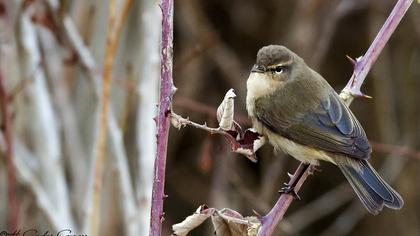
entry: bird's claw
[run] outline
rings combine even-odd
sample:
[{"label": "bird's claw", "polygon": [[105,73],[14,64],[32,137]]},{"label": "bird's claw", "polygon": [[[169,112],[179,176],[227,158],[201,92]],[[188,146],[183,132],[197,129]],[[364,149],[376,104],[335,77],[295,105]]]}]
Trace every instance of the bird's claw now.
[{"label": "bird's claw", "polygon": [[285,183],[284,184],[285,186],[280,189],[279,192],[281,194],[288,194],[292,195],[295,199],[300,200],[301,200],[300,196],[298,195],[294,189],[294,186],[290,186],[289,184]]}]

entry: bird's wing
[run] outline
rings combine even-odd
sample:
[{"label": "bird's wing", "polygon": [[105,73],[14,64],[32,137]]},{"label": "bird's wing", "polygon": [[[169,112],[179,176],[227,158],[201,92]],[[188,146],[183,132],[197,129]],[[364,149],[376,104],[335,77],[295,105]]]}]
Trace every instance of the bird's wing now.
[{"label": "bird's wing", "polygon": [[[335,92],[333,92],[321,99],[321,103],[304,112],[299,112],[289,115],[285,113],[281,106],[276,106],[275,102],[264,101],[264,99],[275,99],[275,97],[264,97],[257,99],[255,104],[256,118],[272,131],[281,135],[295,142],[323,150],[331,153],[349,156],[358,159],[368,159],[371,152],[371,148],[364,131],[360,124],[345,104],[341,100]],[[274,104],[269,106],[263,104]]]}]

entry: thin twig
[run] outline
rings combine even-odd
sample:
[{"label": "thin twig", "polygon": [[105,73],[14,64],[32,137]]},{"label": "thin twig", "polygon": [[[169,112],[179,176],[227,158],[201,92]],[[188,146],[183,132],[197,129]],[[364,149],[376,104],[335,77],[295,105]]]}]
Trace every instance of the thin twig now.
[{"label": "thin twig", "polygon": [[229,130],[231,131],[223,130],[221,127],[215,128],[208,127],[206,123],[202,125],[194,122],[186,118],[180,116],[173,112],[171,112],[171,121],[174,126],[179,129],[187,125],[206,131],[212,134],[218,134],[222,135],[229,141],[232,151],[239,153],[245,156],[252,161],[255,162],[258,160],[254,152],[259,148],[266,142],[266,138],[256,133],[251,129],[249,129],[244,132],[241,129],[237,130]]},{"label": "thin twig", "polygon": [[232,147],[232,150],[234,150],[241,146],[241,144],[230,134],[219,127],[220,128],[214,128],[208,127],[206,123],[201,125],[192,121],[187,118],[184,118],[172,112],[171,115],[172,120],[173,124],[175,122],[174,126],[180,128],[187,125],[206,131],[212,134],[219,134],[224,136],[230,143]]},{"label": "thin twig", "polygon": [[[359,91],[368,72],[373,64],[376,60],[379,54],[399,23],[407,10],[413,1],[414,0],[399,0],[368,50],[364,57],[360,58],[356,61],[354,61],[354,71],[352,76],[349,81],[349,82],[340,94],[340,97],[345,101],[347,105],[350,105],[354,97],[361,96],[365,96]],[[263,217],[262,228],[258,234],[259,236],[272,235],[276,226],[293,200],[291,195],[282,194],[275,206],[270,212],[270,213]],[[308,174],[302,167],[302,162],[292,178],[293,179],[297,176],[303,176],[302,185]],[[282,207],[277,207],[278,203],[282,203]],[[296,192],[299,191],[295,187]]]},{"label": "thin twig", "polygon": [[161,52],[161,70],[160,93],[158,115],[156,119],[158,132],[157,137],[157,149],[154,170],[154,176],[152,196],[151,216],[150,221],[150,228],[149,235],[154,236],[158,236],[161,234],[163,218],[164,214],[163,209],[163,201],[165,196],[164,189],[167,148],[170,123],[170,116],[169,118],[172,97],[176,89],[173,84],[173,79],[172,75],[173,71],[173,0],[161,0],[160,5],[162,12],[162,29]]}]

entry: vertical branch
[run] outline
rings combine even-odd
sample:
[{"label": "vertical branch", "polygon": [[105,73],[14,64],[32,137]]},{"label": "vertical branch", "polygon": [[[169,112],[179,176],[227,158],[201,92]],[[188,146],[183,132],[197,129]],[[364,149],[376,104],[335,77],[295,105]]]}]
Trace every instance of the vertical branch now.
[{"label": "vertical branch", "polygon": [[9,232],[13,232],[17,229],[17,225],[18,207],[16,199],[16,194],[15,187],[16,183],[15,170],[13,164],[13,148],[12,125],[12,118],[10,102],[10,97],[6,90],[5,82],[2,74],[0,70],[0,102],[3,124],[3,129],[6,145],[6,158],[7,174],[8,210],[8,228]]},{"label": "vertical branch", "polygon": [[158,131],[157,136],[157,150],[154,168],[154,179],[152,195],[152,203],[150,225],[150,231],[149,235],[153,236],[157,236],[161,234],[163,215],[163,200],[165,196],[164,192],[165,170],[167,150],[168,138],[170,123],[169,117],[172,97],[175,91],[172,78],[173,58],[173,0],[161,0],[162,18],[162,29],[161,52],[161,72],[160,93],[158,114],[156,122]]},{"label": "vertical branch", "polygon": [[[340,92],[340,97],[345,101],[347,105],[350,105],[354,97],[365,96],[360,91],[361,86],[369,71],[392,34],[413,1],[414,0],[399,0],[392,11],[376,37],[370,46],[366,54],[361,59],[353,60],[354,66],[353,74],[345,88]],[[282,194],[270,212],[262,218],[262,227],[258,234],[259,236],[272,235],[276,226],[281,219],[293,200],[293,196],[286,194]],[[289,183],[298,183],[294,190],[297,192],[309,174],[311,168],[303,169],[303,163],[301,163],[299,167],[291,178]]]}]

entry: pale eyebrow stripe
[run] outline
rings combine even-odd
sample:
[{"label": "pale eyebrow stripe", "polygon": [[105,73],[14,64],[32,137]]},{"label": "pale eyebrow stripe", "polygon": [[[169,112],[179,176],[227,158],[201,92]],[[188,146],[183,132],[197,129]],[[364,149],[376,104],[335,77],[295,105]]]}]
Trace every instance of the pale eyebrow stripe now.
[{"label": "pale eyebrow stripe", "polygon": [[287,66],[291,64],[293,62],[290,60],[288,61],[279,63],[271,66],[267,66],[267,69],[276,68],[274,67],[281,66]]}]

